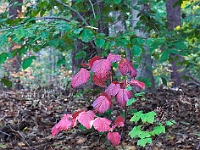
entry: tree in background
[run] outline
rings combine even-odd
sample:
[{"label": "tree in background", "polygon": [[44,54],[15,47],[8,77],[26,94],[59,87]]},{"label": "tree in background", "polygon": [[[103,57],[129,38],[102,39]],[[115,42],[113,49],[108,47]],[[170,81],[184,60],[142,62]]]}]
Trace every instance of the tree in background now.
[{"label": "tree in background", "polygon": [[[22,8],[23,0],[11,0],[9,3],[9,18],[13,20],[14,20],[21,17],[22,13]],[[13,73],[18,73],[16,72],[20,71],[21,63],[21,58],[19,54],[18,54],[13,58],[12,58],[10,66],[12,69]],[[13,42],[12,43],[12,47],[11,45],[10,50],[11,51],[17,50],[16,49],[21,47],[21,46],[17,44],[19,43]],[[17,89],[21,89],[22,87],[22,85],[20,83],[20,79],[19,77],[15,79],[16,81],[16,83],[15,88]],[[12,40],[11,38],[11,42]]]},{"label": "tree in background", "polygon": [[[63,65],[72,67],[73,73],[76,73],[83,60],[87,60],[96,55],[105,57],[109,52],[120,55],[133,61],[134,67],[138,69],[139,80],[144,81],[151,92],[154,88],[154,77],[157,83],[167,85],[167,80],[169,77],[167,69],[169,65],[169,61],[173,62],[169,56],[173,55],[176,62],[175,68],[179,67],[175,57],[179,54],[189,59],[189,55],[197,56],[192,53],[198,54],[191,47],[191,43],[188,44],[187,37],[192,36],[193,33],[188,34],[188,32],[174,30],[177,26],[169,27],[172,19],[169,18],[169,14],[183,2],[179,1],[178,6],[173,8],[173,2],[167,1],[166,4],[168,16],[166,19],[165,2],[161,0],[149,1],[149,2],[140,0],[136,1],[129,0],[125,1],[118,0],[108,1],[76,1],[44,0],[33,4],[24,2],[24,9],[23,13],[18,13],[23,16],[14,20],[8,18],[6,13],[1,13],[0,24],[1,28],[0,41],[0,46],[2,51],[0,55],[0,62],[1,64],[11,57],[22,56],[22,67],[19,69],[27,69],[38,56],[43,49],[47,50],[52,48],[51,54],[54,55],[54,50],[59,50],[62,54],[58,60],[54,61],[54,71],[56,61]],[[3,47],[8,47],[14,42],[21,46],[11,52],[4,51]],[[64,62],[69,54],[72,54],[72,64],[64,64]],[[120,24],[119,28],[123,28],[122,32],[112,34],[119,22]],[[178,74],[179,68],[172,72]],[[181,84],[174,81],[174,86]],[[165,22],[168,18],[168,29]],[[137,24],[133,22],[136,18]],[[11,36],[13,41],[9,41],[9,40]],[[177,82],[181,79],[177,77]],[[198,49],[198,46],[193,46]],[[150,83],[153,86],[150,88]],[[186,61],[183,62],[185,66]],[[169,2],[170,6],[167,5]]]},{"label": "tree in background", "polygon": [[[169,31],[173,31],[177,26],[181,26],[181,18],[180,9],[180,5],[177,5],[178,0],[166,0],[166,5],[168,29]],[[182,56],[178,54],[171,54],[171,77],[173,84],[174,87],[176,87],[180,86],[183,80],[182,76],[184,75],[183,71],[180,70],[184,67],[181,64],[182,61],[184,60]],[[170,47],[173,48],[173,47],[174,46]]]}]

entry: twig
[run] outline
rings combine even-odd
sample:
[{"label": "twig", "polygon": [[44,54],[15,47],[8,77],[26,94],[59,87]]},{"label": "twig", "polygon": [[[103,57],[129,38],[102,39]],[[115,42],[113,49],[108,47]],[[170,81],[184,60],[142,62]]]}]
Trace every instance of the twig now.
[{"label": "twig", "polygon": [[13,132],[17,133],[21,136],[23,140],[27,145],[30,149],[31,147],[25,139],[23,135],[18,131],[14,130],[9,124],[8,126]]},{"label": "twig", "polygon": [[[125,112],[124,125],[121,132],[121,137],[123,141],[123,135],[124,129],[126,122],[127,112],[127,108],[125,108]],[[120,144],[123,150],[125,150],[123,146],[122,141]]]},{"label": "twig", "polygon": [[89,1],[91,5],[94,17],[96,20],[96,17],[93,5],[91,1],[92,0],[89,0]]},{"label": "twig", "polygon": [[89,26],[89,25],[80,13],[76,10],[71,7],[65,3],[64,3],[59,0],[54,0],[57,2],[65,7],[66,7],[78,15],[79,18],[83,21],[85,25]]},{"label": "twig", "polygon": [[41,20],[52,19],[59,20],[63,20],[67,22],[71,22],[71,20],[65,18],[53,16],[46,16],[42,17],[37,17],[36,20]]},{"label": "twig", "polygon": [[7,133],[0,130],[0,133],[4,134],[10,137],[11,135]]}]

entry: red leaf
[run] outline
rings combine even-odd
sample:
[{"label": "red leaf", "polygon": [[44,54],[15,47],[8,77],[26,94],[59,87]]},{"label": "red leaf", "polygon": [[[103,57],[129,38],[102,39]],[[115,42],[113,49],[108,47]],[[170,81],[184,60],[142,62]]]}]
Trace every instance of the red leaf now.
[{"label": "red leaf", "polygon": [[122,74],[123,75],[128,75],[128,74],[132,77],[136,77],[137,73],[137,72],[134,68],[130,61],[128,59],[124,58],[122,58],[121,61],[120,61],[118,66],[119,70]]},{"label": "red leaf", "polygon": [[110,61],[109,61],[106,59],[102,59],[100,60],[96,60],[93,64],[91,68],[91,69],[95,74],[98,78],[102,78],[106,77],[108,73],[111,68],[111,64]]},{"label": "red leaf", "polygon": [[95,111],[102,114],[110,108],[111,104],[111,100],[105,96],[99,96],[93,103],[92,105]]},{"label": "red leaf", "polygon": [[119,55],[112,54],[110,53],[107,58],[111,63],[114,62],[116,62],[120,60],[121,58],[121,56]]},{"label": "red leaf", "polygon": [[106,85],[107,77],[103,78],[98,78],[94,73],[92,80],[95,85],[102,87],[106,87]]},{"label": "red leaf", "polygon": [[76,111],[76,112],[72,114],[73,119],[76,119],[78,116],[82,111],[83,110],[80,110]]},{"label": "red leaf", "polygon": [[109,132],[107,136],[107,139],[111,142],[113,146],[116,146],[120,144],[121,137],[119,133],[117,132]]},{"label": "red leaf", "polygon": [[143,89],[145,89],[145,84],[144,83],[137,80],[132,79],[129,83],[130,85]]},{"label": "red leaf", "polygon": [[96,130],[100,132],[103,132],[110,131],[110,127],[111,121],[106,118],[96,118],[94,121],[93,125]]},{"label": "red leaf", "polygon": [[102,57],[98,56],[95,56],[89,60],[88,63],[89,67],[91,68],[93,64],[95,61],[100,59]]},{"label": "red leaf", "polygon": [[53,127],[51,133],[52,131],[52,137],[53,137],[59,133],[60,131],[70,129],[70,128],[75,126],[76,124],[76,120],[72,118],[72,115],[70,114],[65,115],[67,114],[65,114],[59,122]]},{"label": "red leaf", "polygon": [[90,110],[86,112],[86,111],[80,113],[78,117],[78,121],[85,127],[88,129],[91,129],[95,115],[96,114],[92,111]]},{"label": "red leaf", "polygon": [[88,64],[84,63],[82,63],[81,66],[84,67],[88,68],[90,66]]},{"label": "red leaf", "polygon": [[125,89],[120,89],[117,95],[116,96],[117,102],[123,107],[125,107],[127,102],[132,96],[131,92],[129,90]]},{"label": "red leaf", "polygon": [[113,129],[117,126],[118,127],[123,127],[124,125],[124,121],[125,121],[123,117],[122,116],[118,116],[114,122],[112,129]]},{"label": "red leaf", "polygon": [[89,78],[90,78],[90,74],[89,71],[83,68],[81,68],[81,70],[73,77],[71,83],[72,81],[72,87],[74,88],[83,84],[87,82],[88,82]]},{"label": "red leaf", "polygon": [[108,97],[108,98],[112,98],[113,97],[119,92],[120,88],[120,84],[113,82],[107,87],[107,89],[105,91]]}]

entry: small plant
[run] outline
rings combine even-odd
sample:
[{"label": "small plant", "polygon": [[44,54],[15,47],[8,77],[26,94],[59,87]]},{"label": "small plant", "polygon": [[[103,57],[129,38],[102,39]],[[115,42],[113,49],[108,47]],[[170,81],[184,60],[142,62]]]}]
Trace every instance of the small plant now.
[{"label": "small plant", "polygon": [[[135,87],[143,89],[146,87],[144,83],[134,79],[136,77],[137,73],[130,61],[125,58],[121,58],[121,55],[109,54],[106,59],[96,56],[89,60],[87,64],[81,64],[85,68],[81,68],[79,72],[72,78],[72,87],[75,88],[89,81],[91,77],[93,83],[101,87],[106,87],[105,92],[104,90],[98,98],[93,102],[92,107],[93,105],[93,110],[89,110],[87,111],[83,110],[79,110],[72,114],[65,114],[62,118],[52,129],[52,135],[53,137],[61,131],[71,129],[77,125],[77,120],[81,124],[87,129],[91,129],[92,127],[99,132],[108,132],[107,138],[113,146],[119,145],[121,140],[121,136],[116,130],[116,128],[124,127],[125,123],[126,115],[124,118],[121,116],[116,117],[112,124],[112,121],[106,118],[101,117],[95,114],[103,114],[111,108],[112,100],[116,100],[120,106],[126,110],[127,106],[129,106],[135,101],[137,97],[143,94],[142,92],[138,94],[133,95],[131,91],[132,87]],[[134,131],[139,131],[140,126],[136,126],[129,134],[133,138],[137,138],[137,137],[141,138],[138,144],[142,146],[147,145],[143,143],[145,143],[151,143],[150,139],[146,139],[146,142],[143,141],[145,137],[150,138],[151,135],[141,132],[139,133]],[[151,112],[146,115],[140,112],[137,112],[130,121],[137,121],[141,118],[143,122],[148,122],[153,123],[155,114],[155,112]],[[118,68],[121,73],[124,77],[124,80],[120,81],[113,81],[112,78],[111,67],[116,65],[118,63]],[[112,82],[107,86],[108,81]],[[157,134],[157,132],[152,134]],[[143,135],[144,138],[140,136]],[[143,142],[142,144],[139,143]]]}]

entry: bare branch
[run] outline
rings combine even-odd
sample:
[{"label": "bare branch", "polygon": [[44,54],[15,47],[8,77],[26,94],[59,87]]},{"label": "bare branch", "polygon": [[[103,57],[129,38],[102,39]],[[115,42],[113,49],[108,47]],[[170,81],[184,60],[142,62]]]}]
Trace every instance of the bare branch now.
[{"label": "bare branch", "polygon": [[80,13],[76,10],[71,7],[65,3],[64,3],[59,0],[54,0],[57,2],[65,7],[66,7],[78,15],[78,17],[82,20],[85,25],[89,26],[89,25]]}]

